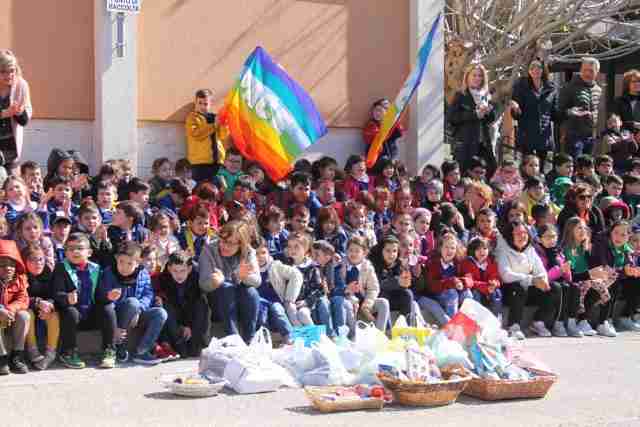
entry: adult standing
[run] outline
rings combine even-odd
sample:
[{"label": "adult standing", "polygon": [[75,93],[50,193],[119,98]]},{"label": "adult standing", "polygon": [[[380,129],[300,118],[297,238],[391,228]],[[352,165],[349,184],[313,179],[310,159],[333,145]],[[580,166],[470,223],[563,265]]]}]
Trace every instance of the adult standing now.
[{"label": "adult standing", "polygon": [[[260,299],[257,289],[262,282],[255,251],[250,245],[251,238],[250,225],[242,220],[232,220],[224,225],[219,232],[219,238],[203,248],[199,261],[200,274],[199,281],[200,287],[207,295],[209,304],[217,318],[223,321],[226,335],[241,334],[244,340],[249,343],[255,334],[258,318],[259,303]],[[238,325],[239,321],[242,326],[242,333]]]},{"label": "adult standing", "polygon": [[622,95],[615,100],[614,108],[614,112],[619,115],[622,122],[622,128],[632,132],[640,129],[640,71],[636,69],[632,69],[625,73],[623,77],[623,84]]},{"label": "adult standing", "polygon": [[23,77],[17,60],[11,50],[0,50],[0,151],[4,157],[4,165],[10,164],[19,158],[22,150],[23,136],[23,128],[28,122],[32,115],[29,86]]},{"label": "adult standing", "polygon": [[558,93],[553,82],[549,80],[549,71],[547,65],[540,59],[535,59],[529,64],[528,75],[517,80],[514,84],[512,92],[511,115],[518,123],[516,147],[523,155],[536,154],[540,161],[543,168],[547,154],[554,149],[554,140],[553,123],[559,119],[558,112]]},{"label": "adult standing", "polygon": [[575,158],[582,154],[592,154],[597,134],[598,113],[602,89],[596,82],[596,78],[600,69],[600,64],[598,60],[588,56],[582,60],[579,74],[574,76],[572,80],[560,91],[559,106],[560,114],[566,118],[566,144],[565,151]]},{"label": "adult standing", "polygon": [[462,90],[456,94],[447,112],[448,119],[454,130],[453,135],[456,142],[456,159],[461,165],[463,170],[469,170],[472,157],[477,156],[484,159],[487,165],[488,178],[495,172],[497,165],[493,149],[490,128],[497,118],[495,104],[492,100],[488,88],[488,72],[482,64],[472,64],[465,72],[463,79]]}]

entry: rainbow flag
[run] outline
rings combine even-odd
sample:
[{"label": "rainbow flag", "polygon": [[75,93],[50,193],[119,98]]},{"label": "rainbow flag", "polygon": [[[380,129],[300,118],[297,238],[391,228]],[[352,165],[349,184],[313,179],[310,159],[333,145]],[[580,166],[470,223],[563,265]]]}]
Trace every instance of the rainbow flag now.
[{"label": "rainbow flag", "polygon": [[258,162],[273,180],[278,181],[285,177],[292,169],[293,164],[298,156],[327,132],[326,125],[310,97],[300,85],[290,78],[281,66],[275,63],[262,47],[257,47],[245,62],[243,70],[226,99],[220,114],[221,123],[227,125],[235,145],[245,158]]},{"label": "rainbow flag", "polygon": [[437,30],[441,15],[439,13],[434,22],[428,35],[419,51],[416,65],[407,78],[402,88],[396,98],[387,111],[382,121],[380,130],[372,142],[367,155],[367,167],[372,168],[375,164],[382,149],[384,143],[399,123],[401,116],[419,85],[420,85],[422,77],[432,49],[433,41],[435,34]]}]

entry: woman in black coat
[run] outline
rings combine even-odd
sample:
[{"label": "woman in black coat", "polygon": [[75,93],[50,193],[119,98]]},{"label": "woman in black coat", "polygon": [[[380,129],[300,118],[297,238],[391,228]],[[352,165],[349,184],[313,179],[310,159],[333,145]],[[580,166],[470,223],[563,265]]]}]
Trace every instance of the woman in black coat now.
[{"label": "woman in black coat", "polygon": [[487,165],[487,176],[491,176],[495,172],[497,165],[491,139],[490,126],[497,120],[496,105],[492,100],[488,88],[488,74],[486,68],[480,64],[473,64],[465,71],[462,91],[457,93],[447,111],[448,120],[454,129],[453,136],[456,142],[455,158],[461,165],[463,170],[469,170],[472,157],[477,156],[485,160]]},{"label": "woman in black coat", "polygon": [[619,115],[622,121],[622,128],[632,132],[640,128],[640,71],[633,69],[624,74],[623,81],[623,87],[622,96],[616,98],[614,105],[614,112]]},{"label": "woman in black coat", "polygon": [[582,218],[586,222],[590,229],[593,237],[593,241],[597,241],[605,230],[606,226],[603,214],[599,208],[593,205],[593,198],[594,196],[592,188],[586,184],[577,184],[568,190],[565,197],[565,203],[564,207],[558,216],[557,223],[558,228],[561,234],[564,232],[564,228],[568,220],[572,217],[576,216]]},{"label": "woman in black coat", "polygon": [[556,87],[549,79],[549,72],[547,66],[539,59],[534,59],[528,67],[528,75],[517,80],[514,84],[512,92],[511,111],[512,117],[519,122],[516,141],[516,147],[523,155],[536,154],[541,162],[541,168],[544,168],[544,163],[548,152],[554,150],[554,143],[553,122],[559,121],[558,106],[558,93]]}]

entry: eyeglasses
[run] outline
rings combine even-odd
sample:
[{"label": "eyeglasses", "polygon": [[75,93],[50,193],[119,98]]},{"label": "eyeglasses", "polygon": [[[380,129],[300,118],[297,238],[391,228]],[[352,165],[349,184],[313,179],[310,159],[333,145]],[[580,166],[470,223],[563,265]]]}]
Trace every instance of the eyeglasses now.
[{"label": "eyeglasses", "polygon": [[238,241],[233,241],[232,238],[220,238],[220,243],[224,244],[226,246],[236,246],[240,245],[240,242]]},{"label": "eyeglasses", "polygon": [[44,257],[29,257],[28,260],[30,262],[40,264],[45,263],[45,261],[46,261]]},{"label": "eyeglasses", "polygon": [[0,70],[0,74],[7,75],[11,75],[16,73],[18,71],[14,68],[6,68],[8,69],[4,69]]},{"label": "eyeglasses", "polygon": [[65,250],[69,252],[74,252],[86,250],[91,248],[85,246],[69,246],[65,247]]},{"label": "eyeglasses", "polygon": [[592,195],[588,195],[582,194],[584,195],[580,195],[576,198],[579,200],[585,201],[588,200],[592,200],[593,198],[593,196]]}]

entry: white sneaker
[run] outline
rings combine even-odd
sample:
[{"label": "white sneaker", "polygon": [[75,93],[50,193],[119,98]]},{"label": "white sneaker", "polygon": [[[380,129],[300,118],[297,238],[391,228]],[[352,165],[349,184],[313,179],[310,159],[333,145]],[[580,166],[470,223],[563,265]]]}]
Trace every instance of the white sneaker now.
[{"label": "white sneaker", "polygon": [[551,332],[547,329],[543,321],[534,321],[530,327],[529,329],[532,333],[541,337],[550,337],[552,336]]},{"label": "white sneaker", "polygon": [[627,331],[640,332],[640,325],[639,325],[633,321],[630,317],[622,317],[620,318],[619,318],[617,323],[619,330],[623,331]]},{"label": "white sneaker", "polygon": [[610,337],[612,338],[617,336],[617,333],[615,329],[610,323],[609,321],[605,321],[600,325],[598,326],[597,331],[598,335],[606,337]]},{"label": "white sneaker", "polygon": [[568,334],[562,321],[556,321],[552,329],[552,335],[556,337],[568,337]]},{"label": "white sneaker", "polygon": [[577,323],[575,318],[569,318],[567,322],[567,331],[569,336],[571,337],[575,337],[580,338],[584,337],[584,334]]},{"label": "white sneaker", "polygon": [[508,332],[509,336],[517,340],[522,340],[526,339],[524,334],[521,330],[519,325],[517,324],[513,324],[508,330]]},{"label": "white sneaker", "polygon": [[586,320],[583,320],[579,322],[578,327],[585,337],[586,336],[593,336],[597,335],[597,332],[591,327],[590,323]]}]

